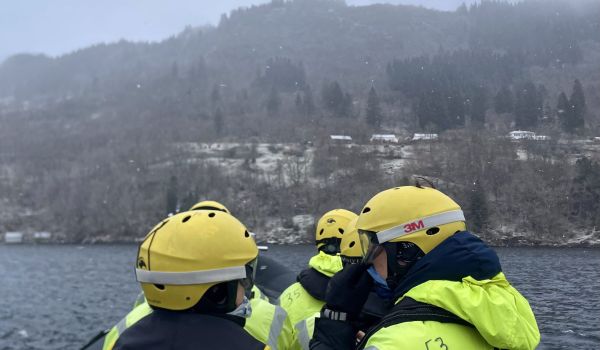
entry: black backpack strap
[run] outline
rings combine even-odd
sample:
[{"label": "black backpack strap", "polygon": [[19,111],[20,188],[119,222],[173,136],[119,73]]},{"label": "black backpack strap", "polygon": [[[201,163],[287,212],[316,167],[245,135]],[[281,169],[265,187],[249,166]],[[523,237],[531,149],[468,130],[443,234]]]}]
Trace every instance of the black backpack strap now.
[{"label": "black backpack strap", "polygon": [[406,297],[400,303],[396,304],[388,314],[382,319],[382,323],[385,323],[384,327],[394,324],[416,321],[435,321],[443,323],[452,323],[459,324],[470,327],[473,327],[473,325],[446,310],[436,306],[416,301],[414,299]]},{"label": "black backpack strap", "polygon": [[444,323],[451,323],[458,324],[469,327],[473,327],[473,325],[450,312],[439,307],[417,301],[411,298],[405,297],[397,304],[374,326],[367,332],[363,339],[358,345],[357,349],[364,349],[367,341],[372,335],[382,328],[388,327],[397,324],[416,321],[434,321]]}]

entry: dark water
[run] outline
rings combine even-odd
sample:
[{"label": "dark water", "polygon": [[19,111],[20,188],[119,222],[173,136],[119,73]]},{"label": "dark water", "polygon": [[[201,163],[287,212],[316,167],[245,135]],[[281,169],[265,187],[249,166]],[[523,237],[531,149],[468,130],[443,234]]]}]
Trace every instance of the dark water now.
[{"label": "dark water", "polygon": [[[0,246],[0,350],[49,349],[76,349],[99,331],[114,324],[129,311],[139,290],[133,274],[136,246]],[[542,342],[539,349],[598,349],[600,345],[600,250],[574,249],[545,249],[514,248],[498,250],[506,273],[510,281],[530,300],[542,332]],[[295,270],[301,269],[313,252],[313,246],[272,246],[267,254],[282,261]]]}]

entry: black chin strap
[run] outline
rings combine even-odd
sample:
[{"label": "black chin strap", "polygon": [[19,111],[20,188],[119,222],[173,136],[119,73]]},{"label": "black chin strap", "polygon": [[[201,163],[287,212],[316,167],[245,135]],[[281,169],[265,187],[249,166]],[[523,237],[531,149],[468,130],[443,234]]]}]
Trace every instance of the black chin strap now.
[{"label": "black chin strap", "polygon": [[405,242],[385,242],[383,245],[387,255],[388,276],[386,280],[389,288],[394,291],[402,279],[412,267],[424,254],[420,248],[413,243]]}]

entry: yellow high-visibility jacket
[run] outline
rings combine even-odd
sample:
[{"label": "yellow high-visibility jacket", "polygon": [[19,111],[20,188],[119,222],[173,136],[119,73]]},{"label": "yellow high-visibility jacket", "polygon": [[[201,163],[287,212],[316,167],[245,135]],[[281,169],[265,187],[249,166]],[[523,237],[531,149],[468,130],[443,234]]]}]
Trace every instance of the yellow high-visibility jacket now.
[{"label": "yellow high-visibility jacket", "polygon": [[333,256],[320,252],[309,260],[309,268],[299,275],[299,282],[294,283],[283,292],[279,298],[279,304],[287,313],[289,320],[294,328],[292,345],[288,348],[292,350],[308,349],[310,340],[312,336],[314,328],[314,322],[324,304],[324,293],[329,279],[336,273],[342,270],[343,267],[340,256]]},{"label": "yellow high-visibility jacket", "polygon": [[475,327],[470,327],[458,324],[433,321],[417,321],[398,323],[381,328],[369,336],[364,348],[371,350],[406,350],[417,349],[421,350],[478,349],[490,349],[533,350],[540,343],[540,333],[533,313],[527,301],[506,279],[502,272],[494,277],[486,280],[476,280],[471,277],[464,278],[460,281],[432,280],[421,284],[408,291],[402,298],[409,297],[417,301],[439,307],[461,318]]}]

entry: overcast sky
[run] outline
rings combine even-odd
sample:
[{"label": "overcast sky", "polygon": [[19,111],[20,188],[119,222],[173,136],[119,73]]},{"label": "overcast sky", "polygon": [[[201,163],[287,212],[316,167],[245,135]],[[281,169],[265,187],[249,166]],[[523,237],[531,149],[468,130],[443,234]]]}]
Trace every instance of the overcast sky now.
[{"label": "overcast sky", "polygon": [[[217,23],[221,14],[238,7],[269,2],[268,0],[46,0],[0,0],[0,61],[12,54],[24,52],[49,54],[55,56],[100,42],[113,42],[123,38],[130,40],[160,40],[180,32],[187,25],[197,26]],[[454,10],[464,0],[346,0],[349,5],[364,5],[382,2],[412,4],[447,10]]]}]

